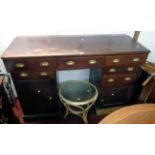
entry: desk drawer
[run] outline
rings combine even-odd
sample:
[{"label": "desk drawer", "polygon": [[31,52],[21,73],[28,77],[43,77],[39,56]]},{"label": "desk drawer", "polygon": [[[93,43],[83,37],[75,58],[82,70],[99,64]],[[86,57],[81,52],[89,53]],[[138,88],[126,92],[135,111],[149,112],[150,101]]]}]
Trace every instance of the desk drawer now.
[{"label": "desk drawer", "polygon": [[108,75],[121,74],[130,74],[137,73],[139,71],[140,67],[141,66],[133,65],[126,65],[128,66],[124,66],[120,67],[121,66],[117,67],[119,66],[106,67],[104,70],[104,74]]},{"label": "desk drawer", "polygon": [[12,75],[13,79],[18,80],[22,80],[37,79],[42,79],[55,78],[55,72],[51,70],[46,70],[48,69],[44,70],[46,69],[42,70],[38,70],[33,72],[31,71],[21,71],[13,72]]},{"label": "desk drawer", "polygon": [[9,60],[5,60],[5,62],[7,69],[9,72],[24,71],[34,71],[38,69],[50,69],[55,70],[56,63],[55,59],[39,58],[30,58],[28,59],[19,59]]},{"label": "desk drawer", "polygon": [[129,65],[136,65],[140,66],[140,65],[144,64],[147,57],[147,54],[135,54],[133,55],[120,55],[106,56],[105,59],[105,66],[114,66]]},{"label": "desk drawer", "polygon": [[104,61],[103,57],[99,56],[96,56],[92,57],[74,57],[64,58],[60,58],[58,61],[58,69],[62,69],[60,70],[67,69],[74,69],[89,68],[99,68],[103,67]]},{"label": "desk drawer", "polygon": [[135,74],[122,74],[120,75],[106,75],[103,77],[102,86],[105,87],[115,87],[120,86],[133,84],[136,79],[137,75]]}]

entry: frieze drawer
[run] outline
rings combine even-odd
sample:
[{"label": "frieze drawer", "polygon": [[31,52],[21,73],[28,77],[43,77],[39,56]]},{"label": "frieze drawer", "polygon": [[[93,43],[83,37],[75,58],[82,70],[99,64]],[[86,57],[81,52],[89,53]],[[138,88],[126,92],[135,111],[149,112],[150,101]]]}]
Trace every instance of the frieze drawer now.
[{"label": "frieze drawer", "polygon": [[105,59],[105,66],[114,66],[129,65],[139,65],[139,66],[145,63],[147,56],[147,54],[136,54],[132,55],[120,55],[106,56]]},{"label": "frieze drawer", "polygon": [[13,78],[13,79],[17,80],[21,80],[36,79],[42,79],[55,78],[55,72],[51,70],[47,70],[43,69],[45,70],[38,70],[34,72],[30,71],[20,71],[14,72],[11,74]]},{"label": "frieze drawer", "polygon": [[55,70],[56,62],[56,60],[55,59],[37,58],[34,59],[32,58],[28,59],[21,59],[7,60],[5,61],[6,65],[8,71],[12,72],[21,71],[32,71],[40,69],[48,69]]},{"label": "frieze drawer", "polygon": [[76,57],[62,58],[58,59],[58,69],[73,69],[88,68],[102,68],[104,63],[104,61],[103,57],[95,56],[93,57]]}]

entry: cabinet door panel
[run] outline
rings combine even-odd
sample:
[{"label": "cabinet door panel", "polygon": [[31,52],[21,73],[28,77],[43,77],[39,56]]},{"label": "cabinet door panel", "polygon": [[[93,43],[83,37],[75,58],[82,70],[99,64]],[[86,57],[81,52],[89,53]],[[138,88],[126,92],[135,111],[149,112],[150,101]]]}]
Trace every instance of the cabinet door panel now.
[{"label": "cabinet door panel", "polygon": [[133,91],[133,87],[129,86],[130,87],[121,87],[115,88],[103,89],[101,93],[101,96],[99,98],[99,102],[98,106],[100,107],[104,107],[113,106],[125,104],[131,99],[132,91]]},{"label": "cabinet door panel", "polygon": [[60,108],[58,103],[57,100],[56,91],[56,87],[54,81],[47,79],[49,80],[27,80],[15,82],[15,84],[19,98],[21,102],[22,107],[25,115],[31,115],[35,114],[35,115],[39,114],[43,114],[56,113],[58,112]]}]

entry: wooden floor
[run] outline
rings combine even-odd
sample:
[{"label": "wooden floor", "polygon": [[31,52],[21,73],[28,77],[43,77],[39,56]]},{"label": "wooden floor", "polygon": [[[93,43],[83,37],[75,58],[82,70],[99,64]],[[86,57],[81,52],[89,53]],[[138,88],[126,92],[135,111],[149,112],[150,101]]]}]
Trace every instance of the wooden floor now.
[{"label": "wooden floor", "polygon": [[[13,110],[13,112],[16,117],[17,118],[18,118],[15,122],[13,121],[9,122],[12,124],[13,123],[17,123],[34,124],[84,124],[83,120],[79,117],[75,115],[71,114],[68,115],[67,118],[64,119],[63,117],[65,112],[65,108],[62,107],[62,115],[58,117],[50,118],[29,119],[25,119],[23,120],[23,117],[24,115],[18,99],[17,97]],[[94,109],[95,108],[91,108],[88,114],[88,124],[96,124],[100,122],[105,116],[106,115],[96,115],[96,113]],[[21,118],[22,118],[22,119],[18,119]],[[19,121],[20,120],[21,120],[23,121]]]},{"label": "wooden floor", "polygon": [[[60,118],[54,118],[47,120],[31,121],[24,122],[27,124],[84,124],[81,118],[77,116],[70,114],[69,114],[66,119]],[[105,116],[102,115],[98,116],[96,114],[92,113],[91,112],[88,116],[88,124],[98,124],[101,119],[103,119]]]}]

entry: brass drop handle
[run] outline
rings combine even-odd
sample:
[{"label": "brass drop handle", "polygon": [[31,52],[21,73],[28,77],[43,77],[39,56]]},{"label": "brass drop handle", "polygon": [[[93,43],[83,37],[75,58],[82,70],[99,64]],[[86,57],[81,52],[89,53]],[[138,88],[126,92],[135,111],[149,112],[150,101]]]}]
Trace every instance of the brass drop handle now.
[{"label": "brass drop handle", "polygon": [[18,68],[23,68],[25,66],[24,63],[17,63],[15,66]]},{"label": "brass drop handle", "polygon": [[131,79],[131,77],[125,77],[124,81],[125,80],[126,81],[130,81]]},{"label": "brass drop handle", "polygon": [[26,72],[21,72],[20,75],[20,77],[24,77],[22,78],[28,77],[28,73]]},{"label": "brass drop handle", "polygon": [[108,81],[110,83],[114,82],[114,79],[113,78],[109,78]]},{"label": "brass drop handle", "polygon": [[67,60],[66,65],[71,66],[72,66],[76,63],[73,61],[68,61]]},{"label": "brass drop handle", "polygon": [[89,60],[89,64],[91,64],[92,65],[97,63],[97,61],[95,60]]},{"label": "brass drop handle", "polygon": [[140,60],[140,58],[133,58],[133,62],[139,62]]},{"label": "brass drop handle", "polygon": [[112,68],[108,70],[110,71],[108,72],[112,73],[116,72],[116,69],[114,68]]},{"label": "brass drop handle", "polygon": [[126,69],[130,72],[134,70],[134,68],[133,67],[129,67]]},{"label": "brass drop handle", "polygon": [[40,72],[40,76],[44,76],[44,77],[48,75],[48,73],[46,72]]},{"label": "brass drop handle", "polygon": [[120,59],[113,59],[113,63],[119,63],[120,61]]},{"label": "brass drop handle", "polygon": [[43,67],[48,67],[49,66],[49,62],[45,61],[44,61],[40,63],[40,66]]}]

